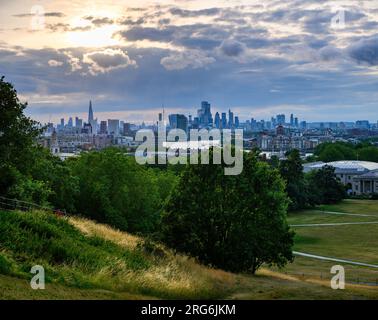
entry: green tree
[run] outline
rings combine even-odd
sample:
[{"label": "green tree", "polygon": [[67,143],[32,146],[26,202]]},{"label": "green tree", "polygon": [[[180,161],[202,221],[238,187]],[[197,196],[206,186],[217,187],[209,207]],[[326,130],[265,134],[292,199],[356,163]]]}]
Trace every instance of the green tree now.
[{"label": "green tree", "polygon": [[344,160],[353,160],[357,159],[357,154],[354,145],[350,143],[340,142],[330,143],[332,142],[326,142],[328,143],[323,143],[316,147],[315,151],[315,155],[318,156],[319,161],[328,162]]},{"label": "green tree", "polygon": [[[96,152],[91,152],[83,154],[79,157],[68,162],[73,174],[78,179],[79,189],[75,205],[76,211],[83,215],[101,222],[107,223],[120,229],[132,232],[150,233],[154,230],[160,219],[160,211],[163,201],[162,196],[166,196],[170,191],[170,184],[159,179],[156,172],[152,169],[148,169],[136,163],[134,158],[127,155],[117,148],[111,148]],[[160,189],[159,182],[163,182],[165,190]],[[158,175],[164,175],[161,171]]]},{"label": "green tree", "polygon": [[326,165],[320,169],[311,171],[307,176],[307,178],[312,190],[312,201],[316,204],[329,204],[336,203],[342,200],[345,196],[345,189],[341,182],[337,178],[335,172],[335,168],[331,166]]},{"label": "green tree", "polygon": [[286,191],[291,201],[289,206],[290,210],[297,210],[305,208],[308,204],[308,188],[304,177],[302,161],[298,150],[294,149],[286,154],[287,159],[280,162],[279,170],[282,176],[286,182]]},{"label": "green tree", "polygon": [[0,177],[0,193],[4,195],[19,195],[25,198],[30,198],[29,195],[33,194],[38,198],[46,198],[48,192],[42,192],[43,187],[41,183],[32,180],[24,181],[30,178],[32,171],[29,161],[33,156],[36,145],[35,138],[42,132],[37,123],[24,115],[24,110],[28,105],[25,103],[21,103],[17,97],[17,93],[12,84],[5,81],[3,76],[0,79]]},{"label": "green tree", "polygon": [[281,266],[292,260],[293,233],[289,229],[286,220],[286,215],[288,200],[284,190],[284,183],[277,170],[271,168],[268,164],[258,161],[256,153],[244,154],[244,163],[243,172],[238,176],[224,176],[224,165],[213,165],[211,160],[209,165],[187,165],[179,182],[173,191],[165,208],[162,220],[162,240],[169,246],[179,251],[198,258],[201,262],[235,272],[246,271],[253,273],[264,263]]},{"label": "green tree", "polygon": [[360,160],[367,161],[378,162],[378,147],[372,146],[367,146],[357,150],[358,157]]}]

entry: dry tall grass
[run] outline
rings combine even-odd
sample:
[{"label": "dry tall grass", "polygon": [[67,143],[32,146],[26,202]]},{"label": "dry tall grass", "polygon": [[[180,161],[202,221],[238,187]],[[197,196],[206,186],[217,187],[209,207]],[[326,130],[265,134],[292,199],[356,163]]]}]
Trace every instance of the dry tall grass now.
[{"label": "dry tall grass", "polygon": [[[133,290],[146,294],[159,295],[163,292],[165,296],[176,298],[219,298],[224,297],[231,292],[237,281],[237,276],[227,272],[206,267],[199,264],[193,259],[186,256],[175,254],[163,246],[159,246],[160,255],[146,254],[153,263],[151,267],[145,270],[131,271],[120,261],[117,266],[112,265],[98,273],[96,282],[107,283],[111,286],[111,289],[122,290]],[[136,250],[138,245],[144,240],[139,237],[114,229],[106,225],[101,224],[82,218],[72,217],[69,220],[75,227],[88,236],[97,236],[113,242],[128,249]],[[116,267],[117,273],[113,272]]]}]

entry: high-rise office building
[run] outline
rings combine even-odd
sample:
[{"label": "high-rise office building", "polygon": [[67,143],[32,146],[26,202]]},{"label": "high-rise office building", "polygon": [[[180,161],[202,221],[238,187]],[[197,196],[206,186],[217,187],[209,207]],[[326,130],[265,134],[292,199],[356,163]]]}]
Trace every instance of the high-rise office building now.
[{"label": "high-rise office building", "polygon": [[97,132],[97,119],[94,119],[94,115],[92,106],[92,102],[90,100],[89,104],[88,119],[88,123],[91,125],[92,129],[92,133],[96,134]]},{"label": "high-rise office building", "polygon": [[295,123],[294,122],[294,116],[292,113],[290,116],[290,126],[293,127],[294,127]]},{"label": "high-rise office building", "polygon": [[201,109],[198,110],[198,114],[199,122],[200,126],[207,127],[213,124],[213,120],[211,110],[211,104],[206,101],[202,101],[201,104]]},{"label": "high-rise office building", "polygon": [[229,114],[229,118],[228,123],[229,128],[233,128],[234,124],[234,116],[233,112],[229,109],[228,114]]},{"label": "high-rise office building", "polygon": [[100,124],[100,134],[107,134],[107,122],[105,121],[101,121]]},{"label": "high-rise office building", "polygon": [[299,126],[299,121],[298,117],[295,117],[294,121],[294,125],[297,129]]},{"label": "high-rise office building", "polygon": [[73,127],[73,121],[72,117],[69,117],[69,119],[67,125],[70,129],[71,128]]},{"label": "high-rise office building", "polygon": [[117,119],[108,119],[108,133],[114,135],[118,136],[120,132],[119,127],[119,120]]},{"label": "high-rise office building", "polygon": [[238,128],[240,124],[239,121],[239,117],[237,116],[235,116],[235,128]]},{"label": "high-rise office building", "polygon": [[276,124],[279,125],[284,125],[286,123],[285,116],[284,114],[279,114],[278,116],[277,114],[276,120]]},{"label": "high-rise office building", "polygon": [[221,124],[221,128],[223,129],[227,128],[227,117],[225,111],[223,114],[222,112]]},{"label": "high-rise office building", "polygon": [[169,115],[169,121],[171,129],[180,129],[185,131],[186,132],[187,132],[188,126],[188,120],[186,116],[181,114],[173,114]]},{"label": "high-rise office building", "polygon": [[221,125],[221,122],[219,112],[216,112],[214,122],[215,127],[219,129]]},{"label": "high-rise office building", "polygon": [[360,129],[368,129],[370,128],[370,124],[368,120],[360,120],[356,121],[356,127]]},{"label": "high-rise office building", "polygon": [[[131,124],[129,123],[124,123],[123,126],[123,135],[126,136],[130,136],[132,134],[131,131]],[[161,119],[160,121],[162,121]]]},{"label": "high-rise office building", "polygon": [[60,121],[60,126],[63,128],[65,126],[65,122],[64,118],[61,118]]},{"label": "high-rise office building", "polygon": [[83,125],[83,120],[77,117],[75,119],[75,126],[76,128],[80,128],[81,129]]},{"label": "high-rise office building", "polygon": [[88,123],[91,124],[91,123],[94,119],[93,108],[92,109],[92,104],[91,99],[89,103],[88,119]]}]

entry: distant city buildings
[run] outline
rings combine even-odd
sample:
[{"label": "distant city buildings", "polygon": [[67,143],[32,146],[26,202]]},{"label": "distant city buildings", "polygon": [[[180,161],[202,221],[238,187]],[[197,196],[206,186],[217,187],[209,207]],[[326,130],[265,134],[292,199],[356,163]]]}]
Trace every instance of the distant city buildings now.
[{"label": "distant city buildings", "polygon": [[287,124],[285,114],[281,113],[273,116],[268,120],[258,120],[253,117],[244,121],[229,108],[227,112],[218,109],[213,116],[211,105],[208,101],[202,101],[197,112],[197,116],[173,113],[168,115],[168,123],[166,123],[165,112],[158,113],[156,122],[148,126],[144,122],[140,125],[130,123],[119,119],[98,120],[94,115],[92,100],[89,104],[87,121],[83,122],[79,117],[69,117],[66,123],[63,117],[55,127],[53,123],[48,123],[41,143],[56,153],[76,153],[83,150],[100,149],[110,146],[128,146],[132,147],[138,144],[133,140],[137,129],[150,129],[156,132],[159,126],[164,126],[168,129],[181,129],[188,133],[192,129],[242,129],[244,133],[245,145],[247,149],[258,148],[268,155],[274,154],[283,157],[285,152],[295,148],[299,150],[304,154],[311,154],[319,143],[337,141],[346,141],[356,143],[368,137],[378,136],[378,121],[372,124],[367,120],[358,120],[354,122],[308,122],[300,119],[294,113],[290,113]]},{"label": "distant city buildings", "polygon": [[188,129],[188,120],[186,116],[181,114],[171,114],[170,116],[169,114],[169,119],[170,129],[180,129],[185,131],[186,133]]}]

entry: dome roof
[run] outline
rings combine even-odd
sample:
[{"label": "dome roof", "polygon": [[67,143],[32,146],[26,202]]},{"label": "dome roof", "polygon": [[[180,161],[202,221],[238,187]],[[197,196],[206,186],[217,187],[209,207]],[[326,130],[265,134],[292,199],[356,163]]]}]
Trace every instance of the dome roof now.
[{"label": "dome roof", "polygon": [[325,163],[323,162],[319,162],[306,164],[304,165],[305,169],[305,171],[310,171],[315,169],[319,169],[326,165],[332,166],[336,169],[336,173],[338,171],[354,172],[358,172],[362,173],[374,170],[378,170],[378,163],[374,162],[363,161],[353,160],[350,160],[346,161],[337,161]]}]

